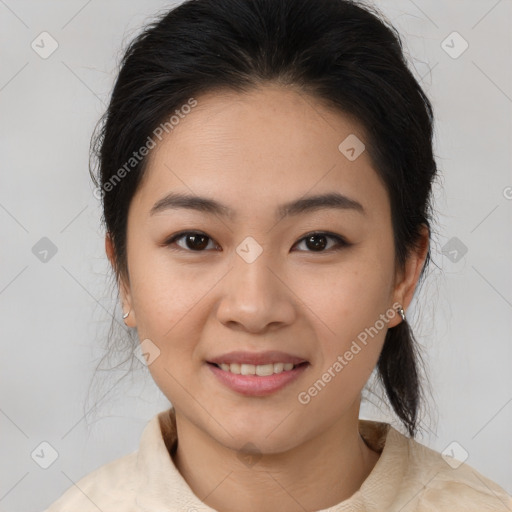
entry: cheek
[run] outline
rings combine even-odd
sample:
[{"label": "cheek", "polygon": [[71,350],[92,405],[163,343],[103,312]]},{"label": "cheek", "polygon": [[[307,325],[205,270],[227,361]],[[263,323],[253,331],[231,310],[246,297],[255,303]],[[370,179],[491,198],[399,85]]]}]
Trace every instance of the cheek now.
[{"label": "cheek", "polygon": [[181,323],[187,323],[189,317],[196,315],[201,309],[201,300],[215,284],[215,276],[197,267],[188,267],[175,262],[164,248],[152,247],[153,242],[146,241],[133,249],[129,256],[130,270],[131,293],[137,320],[137,327],[140,336],[153,337],[157,339],[166,339],[172,336],[179,328]]},{"label": "cheek", "polygon": [[369,376],[374,367],[384,341],[388,326],[393,314],[389,309],[389,299],[392,288],[392,272],[393,264],[392,255],[384,252],[380,255],[375,245],[347,259],[338,265],[330,267],[328,272],[306,273],[307,277],[301,280],[299,295],[307,306],[304,310],[315,327],[315,338],[319,340],[321,355],[321,372],[330,367],[337,361],[338,356],[346,354],[350,360],[343,370],[344,377],[338,376],[337,381],[346,380],[346,385],[360,385],[358,376]]},{"label": "cheek", "polygon": [[392,264],[381,259],[368,258],[359,255],[350,260],[329,268],[329,272],[310,272],[297,283],[300,296],[311,310],[323,323],[326,331],[343,338],[355,335],[360,330],[374,324],[381,314],[385,313],[389,305],[389,299],[392,288]]},{"label": "cheek", "polygon": [[197,269],[193,271],[175,262],[165,248],[157,247],[154,241],[149,239],[147,234],[141,229],[132,231],[129,238],[132,242],[128,244],[128,260],[132,306],[135,312],[137,334],[143,350],[145,342],[156,355],[147,366],[153,379],[162,392],[173,403],[186,403],[191,399],[185,390],[189,388],[190,372],[197,342],[204,327],[202,317],[204,308],[202,299],[215,284],[215,277]]},{"label": "cheek", "polygon": [[146,258],[145,264],[137,269],[133,265],[132,292],[136,315],[138,336],[141,342],[148,339],[158,347],[158,355],[148,368],[156,384],[171,401],[180,403],[188,397],[184,389],[189,377],[192,365],[195,360],[195,349],[204,327],[204,300],[207,296],[207,292],[214,285],[206,275],[203,280],[168,264],[157,265]]},{"label": "cheek", "polygon": [[378,284],[379,280],[371,273],[339,271],[332,276],[326,294],[317,293],[311,296],[308,305],[315,314],[310,314],[310,321],[315,327],[315,336],[318,341],[318,364],[308,379],[307,386],[303,390],[301,405],[307,402],[310,413],[324,415],[327,408],[333,421],[341,411],[347,409],[359,396],[375,367],[384,342],[389,321],[381,320],[388,310],[387,295]]}]

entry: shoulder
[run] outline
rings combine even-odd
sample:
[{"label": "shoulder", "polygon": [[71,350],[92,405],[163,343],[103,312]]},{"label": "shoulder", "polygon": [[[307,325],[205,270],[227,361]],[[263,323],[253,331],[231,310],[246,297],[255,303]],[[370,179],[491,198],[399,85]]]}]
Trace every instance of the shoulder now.
[{"label": "shoulder", "polygon": [[397,500],[402,512],[424,512],[448,510],[473,511],[512,510],[512,498],[496,483],[484,476],[471,466],[441,454],[417,441],[406,437],[394,429],[390,429],[388,440],[398,448],[395,452],[395,456],[401,456],[404,470],[403,477],[397,495]]},{"label": "shoulder", "polygon": [[72,510],[83,512],[96,512],[100,510],[121,510],[129,511],[138,487],[136,473],[137,451],[105,464],[88,474],[77,482],[72,484],[63,495],[43,512],[68,512]]},{"label": "shoulder", "polygon": [[[73,482],[66,492],[44,512],[83,512],[114,511],[133,512],[141,509],[141,503],[147,504],[144,510],[157,509],[152,505],[158,502],[162,488],[180,480],[179,473],[175,470],[166,443],[172,448],[176,438],[176,432],[169,409],[156,415],[146,424],[141,436],[138,450],[103,465],[85,476],[77,482]],[[169,439],[161,437],[164,430]],[[172,500],[172,492],[167,497]]]}]

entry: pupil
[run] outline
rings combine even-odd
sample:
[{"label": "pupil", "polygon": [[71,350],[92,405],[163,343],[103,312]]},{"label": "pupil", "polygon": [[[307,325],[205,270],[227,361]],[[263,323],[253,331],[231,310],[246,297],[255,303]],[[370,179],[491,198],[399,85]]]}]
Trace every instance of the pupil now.
[{"label": "pupil", "polygon": [[207,243],[208,237],[204,235],[188,235],[187,238],[187,243],[188,247],[194,250],[199,250],[204,249],[207,245]]},{"label": "pupil", "polygon": [[[326,246],[326,237],[322,235],[311,235],[311,236],[307,238],[306,243],[308,246],[308,248],[316,250],[320,249],[324,249]],[[308,244],[311,242],[311,245]]]}]

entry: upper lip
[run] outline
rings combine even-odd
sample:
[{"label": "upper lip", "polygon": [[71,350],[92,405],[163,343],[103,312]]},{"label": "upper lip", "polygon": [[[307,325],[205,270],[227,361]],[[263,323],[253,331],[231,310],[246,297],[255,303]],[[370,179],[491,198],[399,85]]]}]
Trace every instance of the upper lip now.
[{"label": "upper lip", "polygon": [[231,364],[235,363],[240,364],[244,364],[261,365],[279,363],[291,363],[296,365],[307,361],[303,358],[282,352],[278,351],[252,352],[238,351],[234,351],[210,359],[206,362],[217,364]]}]

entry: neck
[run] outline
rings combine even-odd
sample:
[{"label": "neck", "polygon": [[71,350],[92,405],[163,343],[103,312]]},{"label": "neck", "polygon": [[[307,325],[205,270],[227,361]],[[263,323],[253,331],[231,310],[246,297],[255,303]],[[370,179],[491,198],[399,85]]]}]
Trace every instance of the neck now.
[{"label": "neck", "polygon": [[210,507],[223,512],[239,511],[242,503],[244,512],[256,512],[276,510],[283,512],[302,512],[306,510],[319,510],[331,507],[349,498],[358,490],[377,462],[379,454],[371,450],[362,439],[358,430],[358,406],[357,414],[347,418],[343,417],[319,435],[284,453],[258,455],[253,461],[245,464],[237,452],[220,444],[176,411],[176,420],[179,442],[174,458],[175,464],[194,494]]}]

